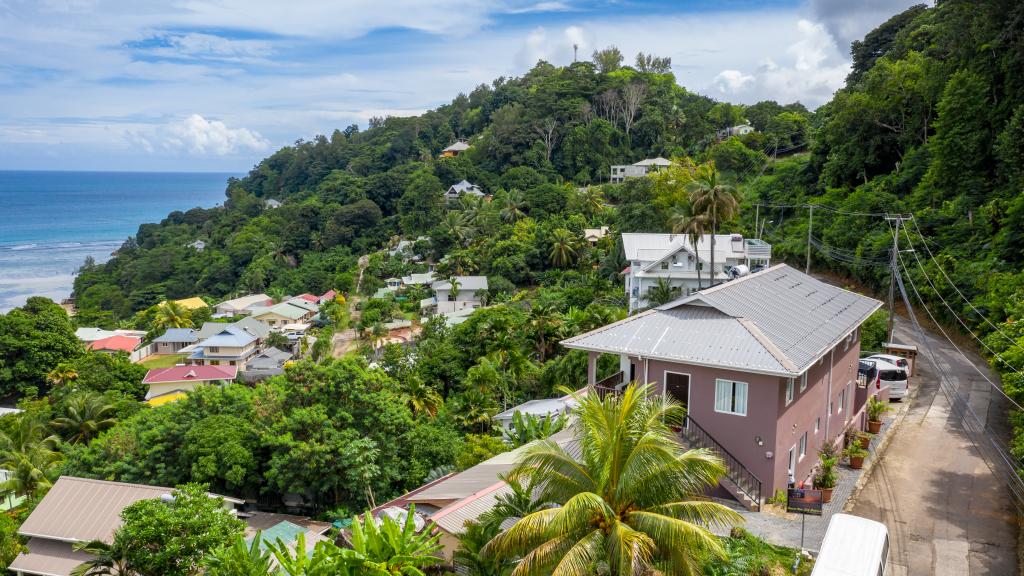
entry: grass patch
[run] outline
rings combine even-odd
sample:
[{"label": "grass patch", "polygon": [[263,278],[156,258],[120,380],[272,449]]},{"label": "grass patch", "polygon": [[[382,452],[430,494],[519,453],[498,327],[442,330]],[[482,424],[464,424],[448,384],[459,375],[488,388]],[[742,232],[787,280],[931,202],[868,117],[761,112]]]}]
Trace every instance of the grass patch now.
[{"label": "grass patch", "polygon": [[[705,567],[705,573],[709,576],[739,576],[743,575],[760,576],[780,576],[791,574],[791,569],[799,551],[795,549],[770,544],[741,528],[734,528],[730,536],[722,540],[729,559],[724,562],[716,560],[709,562]],[[810,576],[814,562],[804,557],[797,572],[797,576]]]},{"label": "grass patch", "polygon": [[174,366],[177,364],[182,363],[187,356],[183,354],[175,354],[171,355],[152,355],[138,363],[148,369],[166,368]]}]

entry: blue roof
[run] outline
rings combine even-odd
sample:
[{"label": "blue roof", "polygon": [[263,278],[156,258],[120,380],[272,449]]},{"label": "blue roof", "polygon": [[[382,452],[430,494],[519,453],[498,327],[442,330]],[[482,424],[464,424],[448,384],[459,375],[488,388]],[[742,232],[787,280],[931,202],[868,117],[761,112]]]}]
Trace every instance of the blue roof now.
[{"label": "blue roof", "polygon": [[238,327],[231,325],[226,325],[224,329],[212,336],[201,342],[200,345],[206,347],[212,346],[235,347],[244,347],[258,339],[248,332]]},{"label": "blue roof", "polygon": [[192,343],[197,341],[197,336],[195,330],[190,328],[169,328],[160,336],[153,340],[156,342],[178,343],[179,342]]}]

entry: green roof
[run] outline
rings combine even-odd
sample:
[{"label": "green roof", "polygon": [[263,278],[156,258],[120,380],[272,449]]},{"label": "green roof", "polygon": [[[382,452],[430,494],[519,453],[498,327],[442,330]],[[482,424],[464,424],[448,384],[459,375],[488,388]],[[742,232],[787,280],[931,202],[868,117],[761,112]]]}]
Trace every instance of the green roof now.
[{"label": "green roof", "polygon": [[[268,542],[275,543],[280,540],[286,544],[290,544],[296,541],[299,535],[305,533],[305,529],[293,523],[287,521],[283,521],[261,532],[261,549],[265,549]],[[248,538],[246,542],[251,544],[253,538]]]}]

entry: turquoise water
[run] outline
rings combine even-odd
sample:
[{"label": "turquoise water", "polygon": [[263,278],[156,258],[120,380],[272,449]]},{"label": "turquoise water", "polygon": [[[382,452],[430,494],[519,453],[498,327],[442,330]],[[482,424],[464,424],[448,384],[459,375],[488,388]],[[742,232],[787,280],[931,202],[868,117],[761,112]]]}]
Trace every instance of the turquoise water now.
[{"label": "turquoise water", "polygon": [[59,301],[70,293],[74,274],[88,255],[102,262],[144,223],[161,221],[171,211],[214,206],[223,202],[227,178],[237,174],[212,173],[65,172],[17,171],[0,171],[0,312],[19,305],[32,295],[43,295]]}]

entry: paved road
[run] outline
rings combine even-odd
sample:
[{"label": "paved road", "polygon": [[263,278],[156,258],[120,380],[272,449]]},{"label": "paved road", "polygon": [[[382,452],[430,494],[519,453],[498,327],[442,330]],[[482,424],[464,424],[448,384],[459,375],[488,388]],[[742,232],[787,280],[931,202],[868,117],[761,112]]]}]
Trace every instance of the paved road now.
[{"label": "paved road", "polygon": [[[945,396],[940,393],[934,367],[928,358],[919,361],[921,388],[887,450],[875,467],[854,506],[852,513],[884,522],[890,530],[892,575],[940,575],[1017,575],[1016,547],[1017,529],[1005,486],[994,477],[950,412]],[[962,390],[969,390],[969,402],[979,416],[990,419],[993,428],[1005,430],[1004,410],[999,398],[980,374],[946,342],[927,336],[945,369],[957,379]],[[918,335],[911,334],[909,324],[904,322],[896,329],[896,340],[921,345]],[[968,352],[968,356],[996,382],[981,358]]]}]

